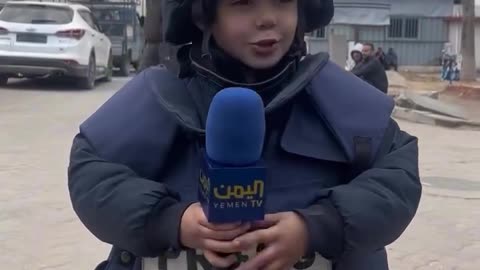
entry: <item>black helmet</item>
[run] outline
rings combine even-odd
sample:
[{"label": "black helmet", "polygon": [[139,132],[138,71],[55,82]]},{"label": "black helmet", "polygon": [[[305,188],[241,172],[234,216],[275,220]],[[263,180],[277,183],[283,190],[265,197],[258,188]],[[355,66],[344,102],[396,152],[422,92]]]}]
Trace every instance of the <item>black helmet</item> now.
[{"label": "black helmet", "polygon": [[[163,0],[164,2],[163,12],[164,24],[164,37],[166,41],[176,45],[180,45],[189,43],[193,41],[194,36],[199,35],[199,30],[194,24],[192,18],[192,4],[194,0]],[[305,32],[310,32],[329,24],[334,14],[334,7],[333,0],[303,0],[303,13],[305,17]]]}]

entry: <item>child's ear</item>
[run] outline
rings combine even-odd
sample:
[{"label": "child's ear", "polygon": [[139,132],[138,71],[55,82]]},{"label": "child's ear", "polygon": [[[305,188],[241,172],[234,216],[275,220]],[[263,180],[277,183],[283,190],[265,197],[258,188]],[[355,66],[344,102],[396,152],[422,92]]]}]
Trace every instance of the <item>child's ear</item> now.
[{"label": "child's ear", "polygon": [[202,1],[200,0],[194,0],[192,4],[192,18],[194,25],[198,27],[202,32],[205,32],[207,29],[207,25],[203,11]]}]

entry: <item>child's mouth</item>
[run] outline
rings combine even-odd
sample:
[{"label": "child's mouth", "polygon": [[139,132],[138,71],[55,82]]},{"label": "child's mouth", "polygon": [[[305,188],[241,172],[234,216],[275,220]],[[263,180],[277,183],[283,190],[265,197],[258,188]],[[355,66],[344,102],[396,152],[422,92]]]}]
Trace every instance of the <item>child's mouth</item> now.
[{"label": "child's mouth", "polygon": [[264,55],[273,53],[276,49],[277,48],[278,40],[274,39],[264,39],[266,40],[261,40],[252,44],[255,51],[258,54]]}]

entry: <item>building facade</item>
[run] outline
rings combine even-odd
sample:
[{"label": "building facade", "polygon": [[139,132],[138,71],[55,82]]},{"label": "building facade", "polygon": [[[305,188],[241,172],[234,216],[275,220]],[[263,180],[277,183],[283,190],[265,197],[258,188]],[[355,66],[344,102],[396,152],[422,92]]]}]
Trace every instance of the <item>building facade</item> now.
[{"label": "building facade", "polygon": [[[329,51],[329,38],[330,34],[343,35],[349,43],[360,42],[370,42],[386,51],[392,47],[398,55],[400,65],[439,65],[442,57],[442,51],[449,42],[449,23],[448,19],[453,13],[453,0],[424,0],[420,1],[412,0],[381,1],[382,5],[389,4],[388,17],[386,21],[377,16],[377,20],[372,22],[359,21],[355,16],[348,16],[348,12],[355,14],[359,10],[353,7],[342,13],[342,20],[335,20],[330,26],[310,34],[307,38],[309,52]],[[364,1],[357,1],[357,6],[368,6]],[[345,4],[340,2],[340,7]],[[354,18],[349,21],[349,17]]]}]

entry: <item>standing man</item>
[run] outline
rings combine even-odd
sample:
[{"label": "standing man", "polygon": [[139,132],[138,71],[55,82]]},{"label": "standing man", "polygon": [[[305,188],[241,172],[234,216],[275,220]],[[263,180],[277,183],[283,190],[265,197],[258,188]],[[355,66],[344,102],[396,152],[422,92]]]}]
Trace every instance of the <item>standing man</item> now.
[{"label": "standing man", "polygon": [[351,71],[352,73],[361,78],[384,93],[386,94],[388,91],[388,79],[384,67],[376,57],[374,52],[376,47],[371,43],[365,43],[362,48],[363,60],[361,65],[357,68]]},{"label": "standing man", "polygon": [[164,42],[163,35],[163,26],[162,5],[163,1],[157,0],[146,0],[146,4],[147,14],[144,20],[145,44],[143,52],[139,72],[151,66],[162,65],[166,68],[172,70],[176,73],[178,67],[176,59],[176,48],[168,43]]}]

